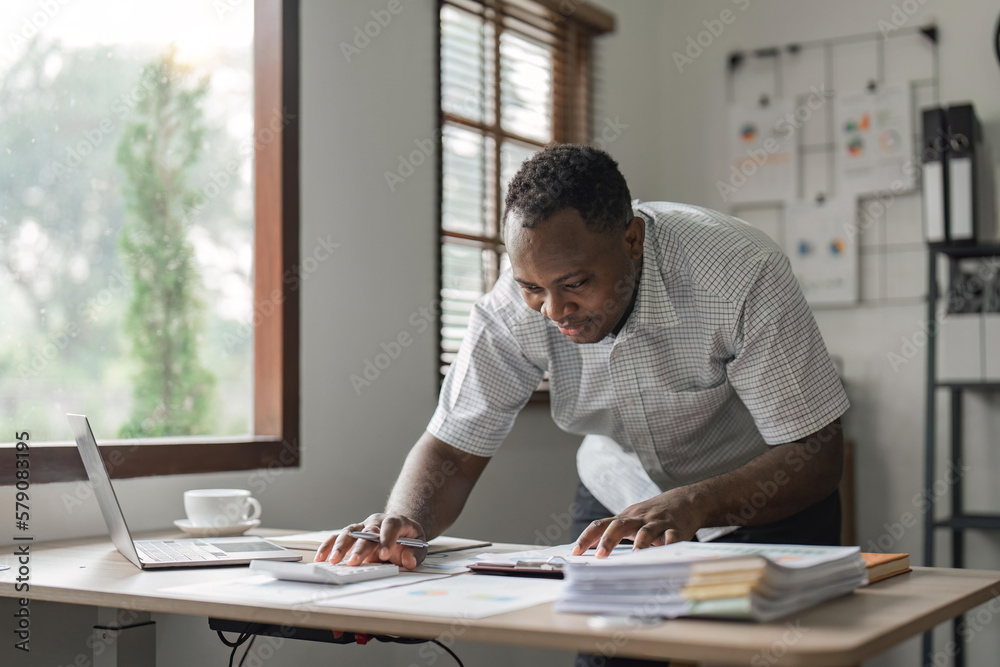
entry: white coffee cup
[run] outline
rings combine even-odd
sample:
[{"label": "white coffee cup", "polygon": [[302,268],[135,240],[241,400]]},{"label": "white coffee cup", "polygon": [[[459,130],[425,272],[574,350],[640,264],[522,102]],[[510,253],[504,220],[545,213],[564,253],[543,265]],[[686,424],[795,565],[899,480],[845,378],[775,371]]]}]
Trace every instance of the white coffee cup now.
[{"label": "white coffee cup", "polygon": [[261,506],[258,500],[252,497],[249,490],[239,489],[199,489],[186,491],[184,495],[184,506],[187,517],[191,524],[198,527],[228,527],[259,518],[261,511]]}]

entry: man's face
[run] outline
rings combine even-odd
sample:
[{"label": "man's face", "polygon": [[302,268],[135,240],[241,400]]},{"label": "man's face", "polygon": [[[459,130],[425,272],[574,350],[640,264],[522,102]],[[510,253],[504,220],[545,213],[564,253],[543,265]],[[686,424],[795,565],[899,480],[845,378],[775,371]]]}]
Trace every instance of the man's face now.
[{"label": "man's face", "polygon": [[506,244],[515,279],[528,306],[552,320],[563,334],[576,343],[596,343],[613,331],[632,306],[641,259],[644,236],[644,220],[636,217],[631,220],[624,232],[607,234],[590,231],[576,209],[564,209],[529,229],[521,227],[521,217],[515,213],[508,215]]}]

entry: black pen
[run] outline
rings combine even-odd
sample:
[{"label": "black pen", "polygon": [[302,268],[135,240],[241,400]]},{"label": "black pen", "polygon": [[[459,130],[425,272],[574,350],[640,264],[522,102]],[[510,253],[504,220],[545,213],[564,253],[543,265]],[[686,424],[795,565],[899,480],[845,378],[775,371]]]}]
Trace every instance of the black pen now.
[{"label": "black pen", "polygon": [[[429,543],[415,538],[399,537],[396,542],[404,546],[419,548],[425,548],[429,546]],[[381,537],[375,533],[359,531],[352,531],[347,534],[352,537],[378,543]]]}]

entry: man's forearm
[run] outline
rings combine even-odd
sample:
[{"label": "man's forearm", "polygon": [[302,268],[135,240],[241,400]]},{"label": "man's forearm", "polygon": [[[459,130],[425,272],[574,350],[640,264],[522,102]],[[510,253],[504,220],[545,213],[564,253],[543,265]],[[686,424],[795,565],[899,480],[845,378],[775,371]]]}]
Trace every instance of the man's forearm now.
[{"label": "man's forearm", "polygon": [[427,539],[431,539],[443,533],[458,517],[474,485],[489,459],[468,454],[446,444],[426,432],[410,452],[387,502],[385,513],[405,516],[419,523],[424,529]]},{"label": "man's forearm", "polygon": [[630,506],[615,516],[591,522],[574,544],[573,555],[579,555],[595,545],[597,558],[607,557],[622,539],[633,539],[636,548],[693,539],[698,528],[734,525],[740,526],[766,524],[786,518],[827,497],[838,485],[843,465],[843,442],[839,419],[802,442],[776,446],[735,470],[691,485],[676,488]]},{"label": "man's forearm", "polygon": [[751,525],[766,524],[786,518],[825,498],[836,489],[841,477],[843,464],[843,440],[841,422],[837,420],[804,441],[775,446],[736,470],[675,490],[687,494],[688,500],[702,516],[702,526]]}]

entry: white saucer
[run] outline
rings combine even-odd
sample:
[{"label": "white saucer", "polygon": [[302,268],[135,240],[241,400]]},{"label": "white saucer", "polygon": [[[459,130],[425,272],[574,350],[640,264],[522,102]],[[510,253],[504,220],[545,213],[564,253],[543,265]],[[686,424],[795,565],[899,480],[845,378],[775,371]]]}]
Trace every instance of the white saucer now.
[{"label": "white saucer", "polygon": [[260,520],[256,519],[245,521],[229,526],[198,526],[194,525],[187,519],[174,520],[174,525],[192,537],[223,537],[238,536],[243,534],[247,531],[260,525]]}]

